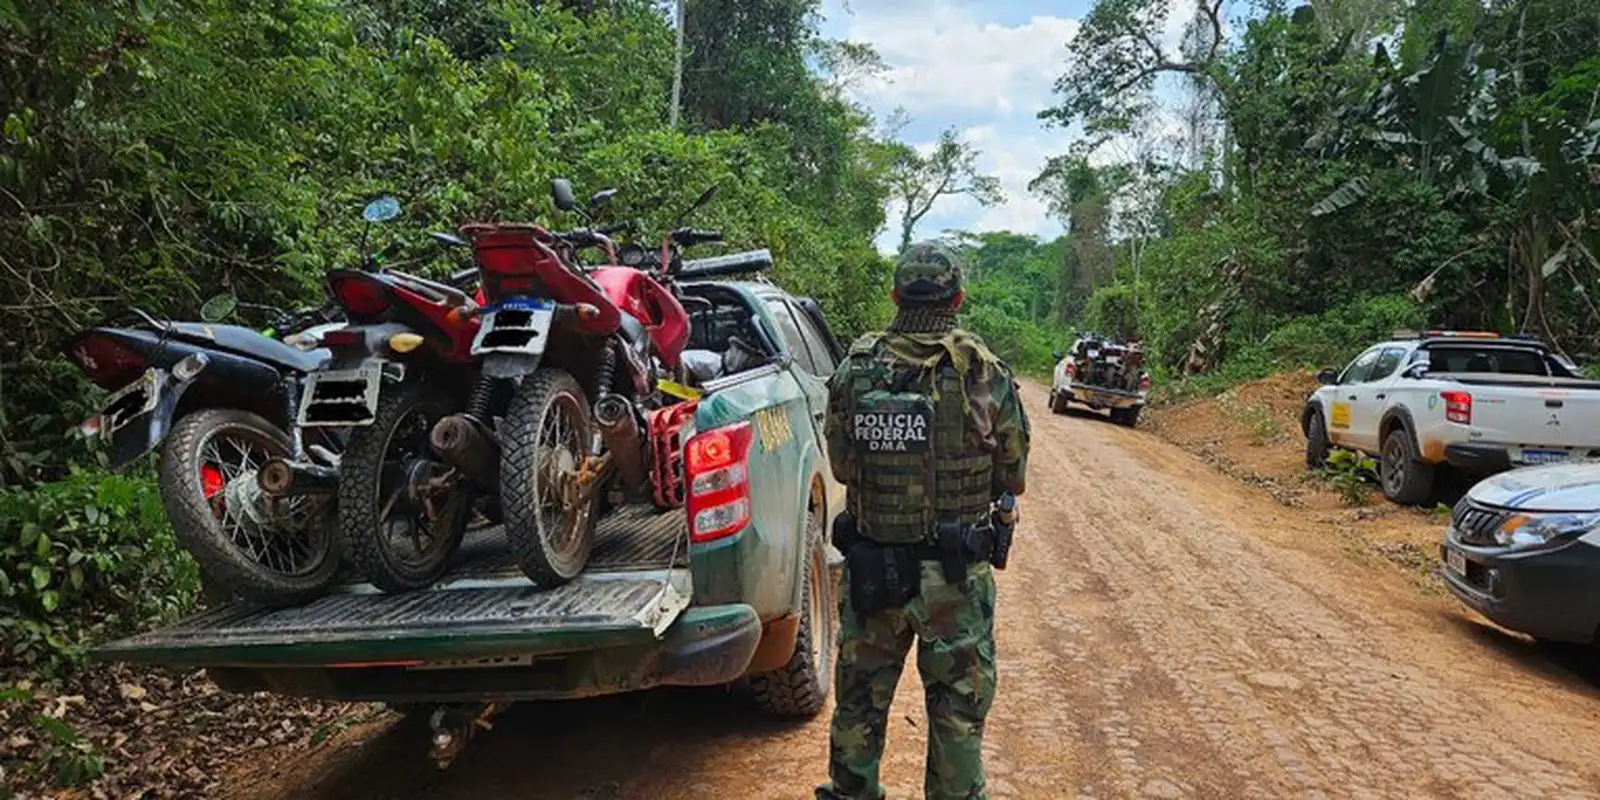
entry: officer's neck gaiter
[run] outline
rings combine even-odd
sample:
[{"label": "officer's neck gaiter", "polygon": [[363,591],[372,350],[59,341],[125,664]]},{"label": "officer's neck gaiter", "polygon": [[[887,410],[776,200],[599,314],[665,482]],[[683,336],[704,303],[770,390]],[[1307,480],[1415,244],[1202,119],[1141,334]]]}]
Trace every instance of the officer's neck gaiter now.
[{"label": "officer's neck gaiter", "polygon": [[901,307],[888,327],[888,331],[904,333],[947,333],[957,328],[957,313],[948,307],[924,307]]}]

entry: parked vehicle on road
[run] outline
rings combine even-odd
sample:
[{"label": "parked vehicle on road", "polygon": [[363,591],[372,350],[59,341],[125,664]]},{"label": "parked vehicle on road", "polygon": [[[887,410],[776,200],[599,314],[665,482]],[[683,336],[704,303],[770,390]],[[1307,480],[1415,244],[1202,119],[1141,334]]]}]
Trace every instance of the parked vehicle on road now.
[{"label": "parked vehicle on road", "polygon": [[1600,464],[1588,463],[1524,468],[1502,473],[1478,483],[1455,507],[1440,549],[1442,574],[1449,588],[1461,601],[1503,627],[1547,641],[1594,645],[1600,632],[1600,506]]},{"label": "parked vehicle on road", "polygon": [[1142,343],[1137,341],[1127,342],[1104,338],[1094,334],[1079,336],[1069,351],[1053,351],[1056,362],[1048,402],[1053,413],[1065,414],[1070,404],[1075,403],[1097,410],[1107,409],[1113,422],[1130,427],[1135,426],[1148,398],[1151,385],[1150,375],[1142,368],[1144,353]]},{"label": "parked vehicle on road", "polygon": [[1430,501],[1436,469],[1446,466],[1481,477],[1519,466],[1582,460],[1600,456],[1600,383],[1580,377],[1577,368],[1534,337],[1434,330],[1421,333],[1401,333],[1360,353],[1341,373],[1327,368],[1317,376],[1323,385],[1307,399],[1302,415],[1307,466],[1322,466],[1331,446],[1357,451],[1377,457],[1382,488],[1389,499],[1410,505]]},{"label": "parked vehicle on road", "polygon": [[295,457],[331,471],[344,444],[337,430],[304,441],[294,423],[302,381],[330,356],[315,344],[324,333],[343,327],[333,307],[276,313],[266,332],[221,321],[230,317],[238,301],[224,295],[206,303],[205,322],[170,322],[137,310],[138,325],[96,327],[75,336],[64,350],[96,384],[112,391],[101,412],[82,423],[79,430],[109,443],[111,467],[120,470],[159,446],[158,476],[161,496],[178,541],[196,558],[209,592],[222,596],[236,595],[269,605],[293,604],[322,594],[334,582],[339,564],[333,508],[324,498],[305,497],[280,500],[262,495],[257,486],[257,472],[273,457]]},{"label": "parked vehicle on road", "polygon": [[823,707],[830,682],[836,607],[831,569],[840,558],[826,546],[824,533],[844,502],[827,464],[821,421],[827,406],[826,381],[844,355],[816,305],[762,281],[729,282],[730,275],[772,263],[764,251],[685,263],[678,276],[680,292],[691,298],[691,330],[684,357],[697,401],[681,405],[692,412],[682,431],[686,508],[662,511],[649,501],[618,506],[600,517],[587,570],[565,585],[540,590],[518,567],[498,530],[473,531],[436,587],[407,594],[378,593],[363,585],[344,586],[305,606],[280,611],[235,604],[192,617],[174,626],[109,644],[96,653],[103,659],[203,668],[229,692],[266,691],[332,699],[374,701],[432,711],[436,757],[447,762],[479,718],[514,700],[577,698],[671,685],[719,685],[747,678],[756,706],[779,715],[813,715]]}]

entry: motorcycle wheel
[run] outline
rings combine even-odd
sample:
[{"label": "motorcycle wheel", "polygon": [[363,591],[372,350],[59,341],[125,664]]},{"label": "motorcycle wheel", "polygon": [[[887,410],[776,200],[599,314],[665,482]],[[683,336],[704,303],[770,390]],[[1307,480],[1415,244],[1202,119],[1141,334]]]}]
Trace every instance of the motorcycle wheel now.
[{"label": "motorcycle wheel", "polygon": [[585,491],[583,470],[593,425],[587,400],[578,382],[563,369],[540,369],[519,385],[504,420],[500,494],[507,540],[522,571],[539,587],[561,585],[581,573],[591,553],[601,490]]},{"label": "motorcycle wheel", "polygon": [[160,493],[178,541],[195,557],[215,600],[233,595],[269,606],[299,605],[325,593],[337,578],[340,561],[333,496],[310,496],[271,501],[262,495],[256,482],[257,469],[268,459],[290,454],[289,438],[283,431],[256,414],[237,409],[203,409],[180,419],[162,445],[158,470]]},{"label": "motorcycle wheel", "polygon": [[354,430],[341,461],[341,479],[338,492],[340,524],[349,558],[373,585],[389,593],[430,587],[442,576],[461,543],[473,510],[473,495],[464,488],[464,477],[435,458],[428,440],[434,424],[441,418],[458,410],[445,394],[422,384],[411,384],[381,397],[372,424]]}]

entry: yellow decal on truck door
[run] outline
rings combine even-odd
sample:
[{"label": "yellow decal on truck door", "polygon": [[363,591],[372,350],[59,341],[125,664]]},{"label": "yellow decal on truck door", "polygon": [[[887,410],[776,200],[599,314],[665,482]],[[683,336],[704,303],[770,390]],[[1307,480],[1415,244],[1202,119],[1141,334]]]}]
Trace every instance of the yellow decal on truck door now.
[{"label": "yellow decal on truck door", "polygon": [[1351,408],[1349,403],[1336,402],[1332,404],[1331,411],[1330,426],[1334,428],[1349,428]]}]

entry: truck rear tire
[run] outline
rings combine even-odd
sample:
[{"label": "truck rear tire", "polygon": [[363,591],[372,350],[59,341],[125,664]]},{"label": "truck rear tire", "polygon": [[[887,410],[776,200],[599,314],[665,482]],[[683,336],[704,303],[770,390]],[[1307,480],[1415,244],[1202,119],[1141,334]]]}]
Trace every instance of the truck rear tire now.
[{"label": "truck rear tire", "polygon": [[1068,407],[1068,401],[1065,395],[1058,391],[1051,391],[1049,406],[1051,411],[1055,414],[1063,414],[1067,413]]},{"label": "truck rear tire", "polygon": [[808,717],[816,715],[825,705],[832,676],[837,609],[834,602],[820,520],[814,512],[808,511],[806,519],[811,552],[803,580],[801,619],[797,630],[794,650],[787,664],[779,669],[751,676],[750,683],[754,702],[766,713],[777,716]]},{"label": "truck rear tire", "polygon": [[1110,420],[1116,424],[1131,428],[1136,427],[1141,411],[1140,407],[1135,406],[1130,408],[1114,408],[1110,410]]},{"label": "truck rear tire", "polygon": [[1391,501],[1405,505],[1423,505],[1431,498],[1434,479],[1434,466],[1419,459],[1414,438],[1405,427],[1395,427],[1385,439],[1380,462],[1380,479],[1385,494]]}]

